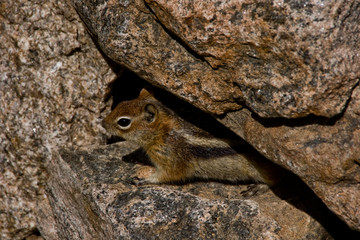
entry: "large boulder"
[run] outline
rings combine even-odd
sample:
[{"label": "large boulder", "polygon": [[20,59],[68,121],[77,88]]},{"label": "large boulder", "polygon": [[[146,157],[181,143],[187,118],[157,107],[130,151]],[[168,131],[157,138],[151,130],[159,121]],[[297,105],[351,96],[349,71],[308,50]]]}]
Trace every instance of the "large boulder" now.
[{"label": "large boulder", "polygon": [[[162,202],[172,206],[183,206],[187,200],[195,204],[181,212],[191,227],[201,233],[223,232],[254,239],[258,236],[312,238],[328,237],[327,230],[334,236],[344,236],[348,229],[324,208],[320,216],[311,212],[319,203],[297,201],[296,207],[307,212],[310,216],[288,204],[293,202],[292,196],[285,201],[270,192],[246,200],[241,196],[242,186],[213,183],[196,183],[184,186],[134,187],[127,172],[136,171],[134,166],[123,163],[121,157],[96,159],[96,155],[111,150],[113,155],[128,151],[125,144],[114,146],[83,148],[80,152],[69,148],[105,143],[105,137],[99,123],[109,110],[103,100],[108,85],[122,68],[114,64],[104,54],[131,70],[149,82],[170,92],[214,116],[251,144],[262,154],[300,176],[327,205],[334,212],[352,228],[359,230],[358,198],[359,176],[359,74],[358,23],[359,3],[355,1],[310,2],[306,1],[240,2],[218,2],[192,1],[196,4],[183,7],[174,1],[72,1],[97,46],[93,43],[75,11],[65,1],[5,0],[0,3],[0,106],[0,239],[11,239],[35,239],[42,235],[47,239],[70,238],[68,225],[82,234],[94,226],[108,226],[116,223],[103,210],[107,203],[102,197],[117,197],[118,201],[108,208],[113,213],[120,210],[132,215],[140,231],[157,222],[160,230],[166,227],[160,219],[153,218],[149,223],[147,214],[162,212],[168,219],[180,220]],[[233,216],[232,229],[227,230],[216,224],[224,220],[213,212],[229,209],[229,216]],[[140,83],[128,78],[116,81],[122,96],[128,93],[128,85]],[[81,162],[85,157],[105,168],[103,173],[87,162]],[[157,208],[146,208],[138,198],[159,204]],[[196,219],[207,221],[203,230],[196,225]],[[124,222],[118,211],[118,219],[130,229],[134,222]],[[76,193],[72,198],[61,194],[61,190]],[[214,207],[201,212],[196,204]],[[88,215],[78,215],[84,208]],[[69,211],[59,211],[69,205]],[[104,235],[107,230],[97,229]],[[66,149],[57,152],[58,146]],[[258,221],[263,225],[251,225]],[[80,220],[71,223],[68,219]],[[251,235],[264,230],[260,235]],[[99,52],[99,45],[105,54]]]},{"label": "large boulder", "polygon": [[360,216],[358,207],[360,175],[359,99],[360,55],[360,28],[359,23],[360,3],[356,1],[283,1],[151,1],[94,1],[72,0],[73,4],[93,36],[107,55],[120,64],[125,66],[153,84],[167,90],[203,110],[213,114],[226,125],[270,159],[300,176],[331,209],[352,228],[360,231]]},{"label": "large boulder", "polygon": [[[294,200],[294,196],[290,196],[283,200],[270,191],[249,199],[244,198],[241,193],[247,187],[213,182],[201,182],[178,185],[164,185],[160,186],[152,185],[136,186],[134,178],[146,170],[135,163],[143,163],[147,160],[137,146],[128,142],[119,143],[105,146],[90,146],[81,148],[77,150],[67,149],[53,150],[51,159],[46,166],[47,171],[51,173],[47,183],[47,193],[48,198],[41,202],[39,216],[40,229],[47,240],[68,239],[225,239],[331,239],[330,235],[318,221],[298,208],[301,201]],[[342,228],[340,223],[337,228]]]},{"label": "large boulder", "polygon": [[68,4],[62,1],[12,0],[6,0],[0,2],[0,54],[1,58],[0,67],[0,239],[23,239],[33,233],[38,235],[35,211],[37,200],[44,197],[43,186],[47,178],[44,169],[44,163],[50,156],[49,148],[56,146],[79,146],[104,142],[99,125],[101,118],[101,111],[104,107],[103,96],[105,92],[106,83],[114,79],[115,75],[95,46],[73,8]]}]

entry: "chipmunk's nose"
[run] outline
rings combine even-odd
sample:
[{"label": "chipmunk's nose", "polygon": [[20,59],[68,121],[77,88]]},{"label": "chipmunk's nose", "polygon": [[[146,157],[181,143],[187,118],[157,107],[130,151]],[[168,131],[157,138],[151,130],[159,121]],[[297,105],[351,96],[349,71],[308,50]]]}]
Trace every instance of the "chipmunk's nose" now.
[{"label": "chipmunk's nose", "polygon": [[103,119],[101,123],[102,127],[106,129],[107,131],[109,127],[109,124],[106,120],[106,119],[107,118]]}]

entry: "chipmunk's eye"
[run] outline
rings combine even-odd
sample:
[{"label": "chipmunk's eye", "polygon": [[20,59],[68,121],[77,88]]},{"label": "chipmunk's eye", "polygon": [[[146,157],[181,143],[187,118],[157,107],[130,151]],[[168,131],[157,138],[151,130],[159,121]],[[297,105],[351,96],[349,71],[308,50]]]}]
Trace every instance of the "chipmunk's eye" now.
[{"label": "chipmunk's eye", "polygon": [[131,119],[127,117],[122,117],[117,121],[119,122],[117,122],[120,127],[120,128],[124,129],[128,129],[131,125]]}]

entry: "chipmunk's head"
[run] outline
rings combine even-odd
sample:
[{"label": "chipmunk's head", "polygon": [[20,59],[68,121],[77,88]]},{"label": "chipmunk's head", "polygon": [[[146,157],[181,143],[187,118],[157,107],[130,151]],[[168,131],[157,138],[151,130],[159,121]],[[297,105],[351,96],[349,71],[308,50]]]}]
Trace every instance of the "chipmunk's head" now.
[{"label": "chipmunk's head", "polygon": [[159,107],[159,104],[149,91],[144,88],[136,99],[119,103],[116,107],[103,121],[104,128],[111,134],[124,138],[126,140],[133,141],[143,146],[149,143],[154,137],[160,127],[161,121],[159,121],[159,116],[161,111]]}]

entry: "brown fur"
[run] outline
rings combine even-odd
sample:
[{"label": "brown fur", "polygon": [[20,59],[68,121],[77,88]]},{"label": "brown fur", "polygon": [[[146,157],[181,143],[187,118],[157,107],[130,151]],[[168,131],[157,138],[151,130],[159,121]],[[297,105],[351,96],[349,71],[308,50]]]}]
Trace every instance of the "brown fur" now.
[{"label": "brown fur", "polygon": [[[121,102],[103,121],[104,127],[112,134],[137,143],[144,148],[150,159],[157,169],[156,173],[146,180],[152,183],[178,182],[193,178],[213,179],[233,181],[248,181],[273,185],[277,180],[277,171],[272,164],[256,157],[250,155],[240,154],[233,149],[224,141],[211,136],[211,135],[183,120],[172,111],[155,99],[151,93],[143,89],[138,98],[130,101]],[[132,124],[126,129],[122,128],[118,123],[119,119],[123,117],[130,118]]]}]

